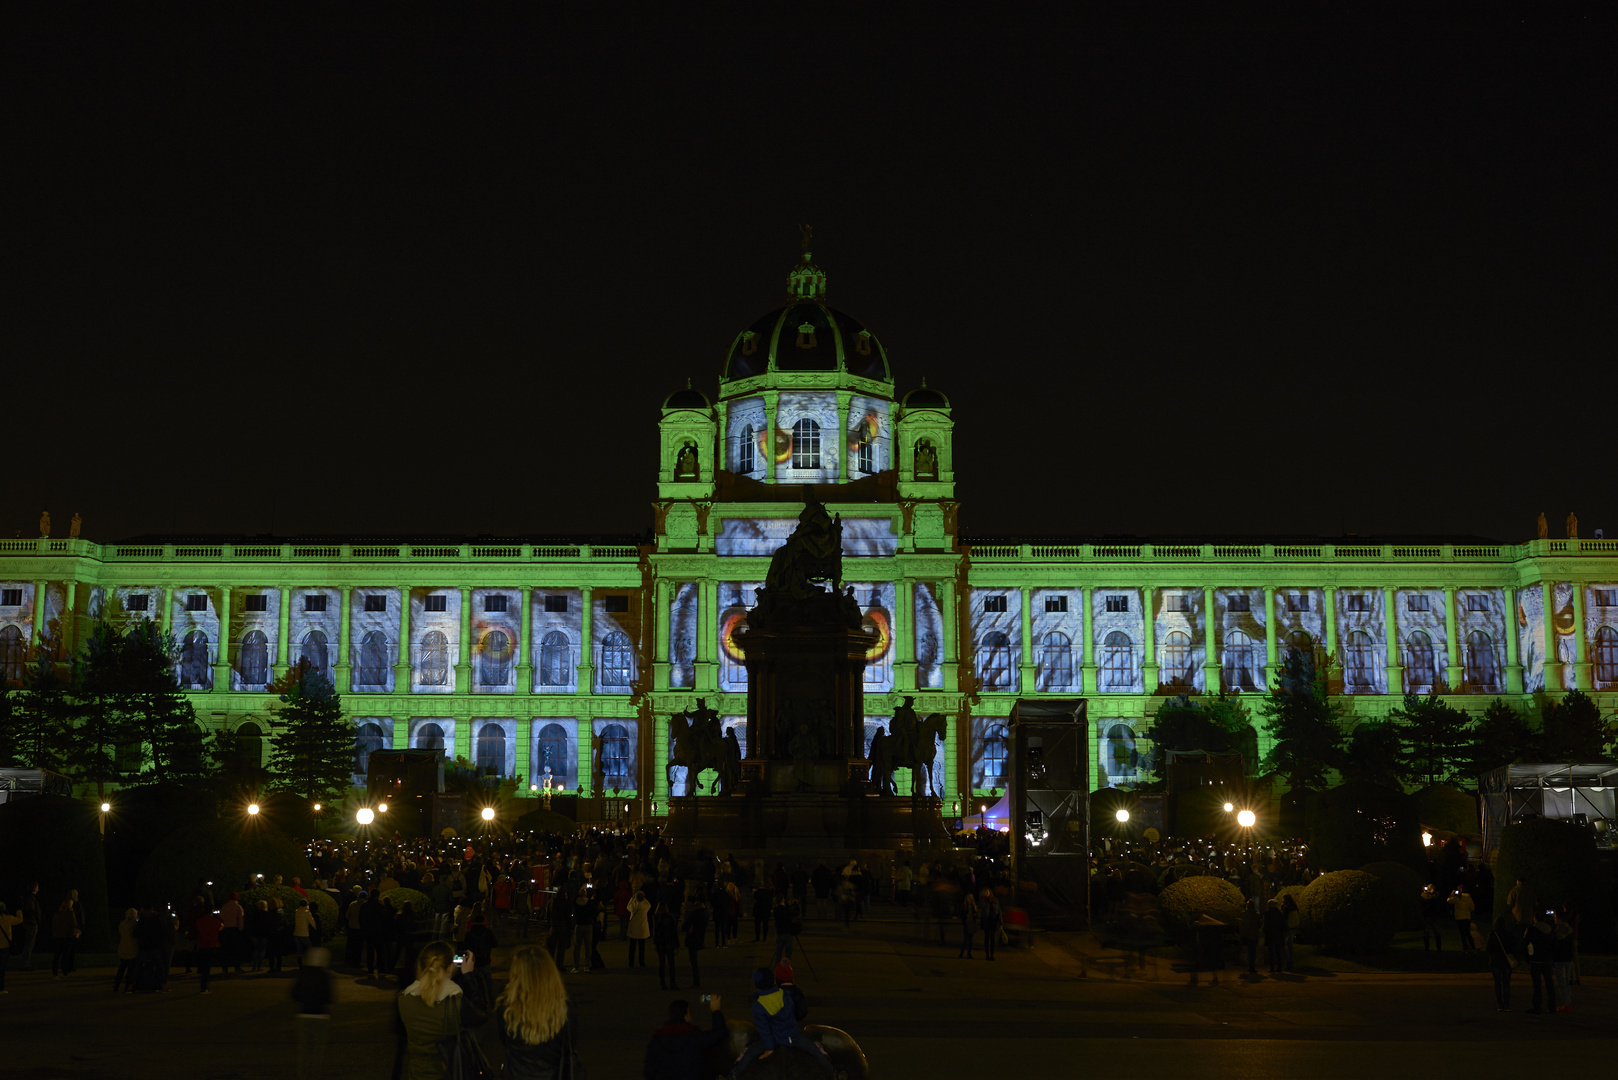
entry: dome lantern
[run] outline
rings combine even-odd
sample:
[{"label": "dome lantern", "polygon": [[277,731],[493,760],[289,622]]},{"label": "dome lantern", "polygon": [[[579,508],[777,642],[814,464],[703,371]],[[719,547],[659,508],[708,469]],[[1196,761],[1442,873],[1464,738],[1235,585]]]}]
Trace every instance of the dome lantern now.
[{"label": "dome lantern", "polygon": [[788,301],[801,302],[824,303],[826,298],[826,275],[812,262],[812,226],[805,224],[800,226],[802,237],[802,260],[788,275]]}]

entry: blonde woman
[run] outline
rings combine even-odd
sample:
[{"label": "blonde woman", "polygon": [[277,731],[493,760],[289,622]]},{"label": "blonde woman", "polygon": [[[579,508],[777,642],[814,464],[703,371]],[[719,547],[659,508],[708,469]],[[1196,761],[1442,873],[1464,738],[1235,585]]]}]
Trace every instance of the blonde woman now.
[{"label": "blonde woman", "polygon": [[576,1039],[576,1026],[570,1014],[561,975],[549,953],[541,947],[529,944],[518,949],[512,959],[506,990],[499,1000],[496,1016],[498,1030],[505,1050],[505,1077],[509,1080],[546,1080],[563,1075],[563,1063],[570,1058]]},{"label": "blonde woman", "polygon": [[477,980],[473,979],[474,959],[468,952],[460,965],[453,964],[454,955],[448,943],[434,940],[422,949],[416,962],[416,979],[397,996],[398,1025],[405,1080],[459,1080],[463,1075],[463,1054],[477,1053],[473,1031],[487,1020],[486,1006]]}]

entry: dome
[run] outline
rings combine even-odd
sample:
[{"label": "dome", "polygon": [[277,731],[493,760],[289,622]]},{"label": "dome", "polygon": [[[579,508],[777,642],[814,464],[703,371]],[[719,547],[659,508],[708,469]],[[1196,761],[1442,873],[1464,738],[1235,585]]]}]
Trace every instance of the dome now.
[{"label": "dome", "polygon": [[769,372],[772,358],[777,371],[789,372],[839,371],[880,381],[891,381],[884,350],[877,338],[853,317],[817,302],[802,302],[768,313],[736,337],[731,346],[722,378],[727,381],[749,378]]},{"label": "dome", "polygon": [[692,388],[688,379],[686,387],[676,391],[667,398],[663,405],[663,409],[693,409],[705,411],[711,409],[711,403],[703,393]]},{"label": "dome", "polygon": [[911,391],[904,396],[902,404],[906,409],[921,408],[950,409],[949,399],[940,392],[927,387],[925,378],[923,378],[921,386],[917,389]]}]

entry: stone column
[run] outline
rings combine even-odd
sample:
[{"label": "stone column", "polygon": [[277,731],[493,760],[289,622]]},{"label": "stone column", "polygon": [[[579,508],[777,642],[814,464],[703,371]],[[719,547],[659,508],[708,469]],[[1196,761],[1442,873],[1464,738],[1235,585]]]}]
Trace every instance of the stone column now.
[{"label": "stone column", "polygon": [[1037,689],[1035,665],[1033,655],[1031,593],[1031,586],[1023,585],[1020,590],[1021,613],[1020,611],[1021,641],[1019,655],[1019,680],[1017,687],[1019,693],[1034,693]]},{"label": "stone column", "polygon": [[276,679],[284,677],[290,667],[290,605],[291,601],[290,586],[282,585],[278,587],[279,598],[276,661],[274,672]]},{"label": "stone column", "polygon": [[70,578],[65,581],[64,590],[64,604],[61,646],[64,658],[69,659],[75,655],[77,642],[76,589],[77,582]]},{"label": "stone column", "polygon": [[42,639],[48,584],[47,580],[35,580],[34,585],[34,591],[32,611],[32,624],[30,640],[30,646],[38,647]]},{"label": "stone column", "polygon": [[697,583],[698,593],[698,624],[692,689],[705,693],[716,690],[718,685],[717,673],[720,656],[717,583],[704,579]]},{"label": "stone column", "polygon": [[518,715],[515,721],[514,744],[514,772],[520,778],[517,793],[519,797],[528,797],[533,794],[528,788],[535,782],[533,778],[533,754],[532,719],[526,715]]},{"label": "stone column", "polygon": [[1584,595],[1585,588],[1584,583],[1576,581],[1572,583],[1572,599],[1574,618],[1575,656],[1574,672],[1575,688],[1581,691],[1590,692],[1593,688],[1592,673],[1587,650]]},{"label": "stone column", "polygon": [[1448,662],[1446,672],[1447,690],[1451,693],[1461,693],[1464,677],[1464,667],[1458,647],[1457,622],[1455,603],[1456,586],[1446,584],[1444,588],[1445,600],[1445,623],[1446,643]]},{"label": "stone column", "polygon": [[959,691],[959,660],[961,649],[958,639],[959,629],[955,599],[955,583],[951,578],[940,581],[938,595],[943,629],[942,688],[946,691]]},{"label": "stone column", "polygon": [[166,583],[158,588],[158,596],[161,604],[160,617],[161,631],[165,637],[170,634],[172,629],[172,605],[173,601],[172,594],[174,586]]},{"label": "stone column", "polygon": [[654,589],[655,619],[655,638],[652,644],[652,656],[654,663],[654,690],[661,691],[669,689],[671,678],[672,652],[670,600],[671,593],[669,583],[661,578],[656,581]]},{"label": "stone column", "polygon": [[454,718],[454,744],[450,758],[460,757],[470,765],[475,765],[476,761],[472,719],[467,714]]},{"label": "stone column", "polygon": [[593,587],[584,585],[581,590],[581,627],[580,660],[578,667],[578,685],[577,692],[581,694],[594,694],[593,665]]},{"label": "stone column", "polygon": [[1266,649],[1266,674],[1265,679],[1266,687],[1273,686],[1278,672],[1278,644],[1275,614],[1275,586],[1265,585],[1264,590]]},{"label": "stone column", "polygon": [[1394,587],[1384,586],[1384,603],[1387,694],[1396,697],[1402,696],[1403,690],[1402,667],[1400,663],[1399,638],[1397,619],[1396,594]]},{"label": "stone column", "polygon": [[835,477],[846,480],[854,478],[854,471],[849,462],[850,455],[848,449],[847,428],[849,408],[852,395],[849,390],[836,390],[838,417],[837,467]]},{"label": "stone column", "polygon": [[902,578],[896,582],[894,610],[892,614],[894,689],[897,693],[912,690],[915,686],[914,647],[914,608],[913,585],[910,580]]},{"label": "stone column", "polygon": [[593,742],[593,722],[591,718],[580,718],[577,722],[578,767],[579,793],[580,797],[588,797],[593,794],[593,765],[592,758]]},{"label": "stone column", "polygon": [[1507,660],[1505,685],[1506,693],[1523,693],[1523,673],[1519,652],[1519,628],[1515,617],[1516,605],[1516,587],[1505,588],[1506,638],[1506,656]]},{"label": "stone column", "polygon": [[1222,678],[1222,670],[1217,640],[1217,627],[1215,597],[1215,590],[1213,586],[1204,586],[1204,670],[1205,694],[1216,695],[1221,692]]},{"label": "stone column", "polygon": [[766,482],[774,484],[776,478],[776,468],[775,455],[778,396],[778,391],[765,390],[763,394],[766,416],[765,456],[766,474]]},{"label": "stone column", "polygon": [[395,669],[394,693],[409,693],[413,691],[413,674],[411,650],[411,601],[410,586],[402,583],[399,587],[399,617],[398,648]]},{"label": "stone column", "polygon": [[1542,597],[1542,614],[1544,641],[1544,688],[1547,693],[1561,693],[1564,688],[1559,646],[1555,629],[1555,581],[1541,581]]},{"label": "stone column", "polygon": [[340,587],[340,610],[339,639],[337,663],[334,668],[335,689],[341,694],[351,692],[351,637],[350,633],[352,588],[345,584]]},{"label": "stone column", "polygon": [[472,653],[471,630],[471,586],[459,586],[460,597],[459,642],[455,672],[455,691],[459,694],[469,693],[471,685],[471,662]]},{"label": "stone column", "polygon": [[217,691],[227,691],[231,689],[230,680],[231,665],[230,650],[233,643],[231,627],[231,586],[221,584],[218,591],[218,604],[219,648],[215,660],[212,690]]},{"label": "stone column", "polygon": [[396,716],[392,718],[393,734],[392,749],[407,749],[409,742],[409,716]]},{"label": "stone column", "polygon": [[1337,648],[1337,623],[1335,595],[1337,590],[1337,585],[1328,585],[1323,588],[1325,610],[1323,614],[1324,624],[1324,640],[1325,650],[1329,657],[1336,658]]},{"label": "stone column", "polygon": [[1143,690],[1148,696],[1156,693],[1159,687],[1158,677],[1159,669],[1155,654],[1155,631],[1154,586],[1146,585],[1141,588],[1143,616],[1143,661],[1142,666]]},{"label": "stone column", "polygon": [[[520,590],[519,615],[520,620],[517,634],[516,665],[516,693],[526,695],[532,693],[533,687],[532,671],[533,665],[532,644],[530,640],[532,627],[531,612],[531,599],[532,589],[523,585]],[[519,731],[523,721],[518,719]]]},{"label": "stone column", "polygon": [[1098,672],[1094,657],[1095,620],[1093,607],[1095,594],[1092,588],[1086,586],[1082,590],[1082,666],[1083,692],[1088,695],[1093,695],[1099,692]]}]

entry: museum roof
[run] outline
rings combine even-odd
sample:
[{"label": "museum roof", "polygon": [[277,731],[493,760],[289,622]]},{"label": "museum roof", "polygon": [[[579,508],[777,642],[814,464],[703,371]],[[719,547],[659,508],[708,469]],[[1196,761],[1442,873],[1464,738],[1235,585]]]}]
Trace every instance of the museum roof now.
[{"label": "museum roof", "polygon": [[483,546],[526,544],[549,546],[599,545],[604,546],[631,546],[652,543],[651,535],[577,534],[566,535],[544,534],[503,535],[435,534],[308,534],[286,535],[227,533],[153,533],[117,539],[113,543],[123,545],[181,544],[190,545],[271,545],[275,544],[318,545],[344,544],[359,545],[450,545],[469,544]]},{"label": "museum roof", "polygon": [[990,536],[961,536],[960,544],[977,546],[1027,544],[1050,546],[1087,544],[1098,545],[1135,545],[1146,544],[1172,546],[1209,544],[1224,545],[1319,545],[1330,544],[1340,546],[1380,545],[1419,546],[1445,545],[1500,545],[1507,542],[1496,539],[1464,534],[1343,534],[1332,536],[1292,534],[1092,534],[1059,536],[1019,534],[998,534]]}]

